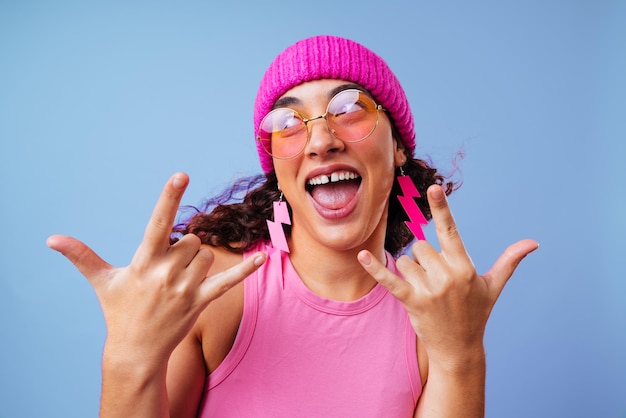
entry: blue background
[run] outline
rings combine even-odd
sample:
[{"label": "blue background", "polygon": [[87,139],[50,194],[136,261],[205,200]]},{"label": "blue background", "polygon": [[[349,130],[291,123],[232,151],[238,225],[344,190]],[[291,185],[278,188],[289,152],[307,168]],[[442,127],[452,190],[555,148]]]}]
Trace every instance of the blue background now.
[{"label": "blue background", "polygon": [[188,172],[192,182],[183,203],[195,205],[239,176],[260,172],[252,140],[252,104],[262,73],[276,54],[300,38],[327,33],[353,38],[383,55],[403,83],[416,117],[419,156],[428,156],[447,172],[458,152],[466,153],[460,164],[464,186],[451,197],[451,204],[468,248],[479,270],[484,272],[508,244],[526,236],[537,239],[542,247],[523,262],[494,309],[485,338],[488,355],[487,417],[626,417],[626,272],[624,260],[626,153],[626,1],[388,1],[360,5],[352,1],[289,2],[285,1],[237,2],[92,2],[60,1],[0,1],[0,188],[2,231],[0,258],[0,417],[82,417],[97,416],[100,385],[100,356],[105,333],[101,311],[90,285],[63,257],[44,246],[48,234],[71,234],[85,241],[111,263],[122,266],[130,260],[163,183],[176,170]]}]

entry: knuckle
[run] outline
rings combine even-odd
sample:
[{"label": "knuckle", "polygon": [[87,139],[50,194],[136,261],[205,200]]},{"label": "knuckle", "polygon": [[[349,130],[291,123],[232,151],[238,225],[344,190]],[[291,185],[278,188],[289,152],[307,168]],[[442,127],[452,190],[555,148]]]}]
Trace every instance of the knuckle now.
[{"label": "knuckle", "polygon": [[197,287],[189,281],[182,281],[174,288],[177,296],[181,298],[187,299],[191,298],[195,295]]},{"label": "knuckle", "polygon": [[220,282],[218,286],[217,287],[218,295],[221,295],[225,293],[229,290],[234,286],[234,283],[230,280],[226,280],[221,282]]},{"label": "knuckle", "polygon": [[392,294],[399,300],[404,301],[408,299],[411,295],[410,289],[406,288],[408,287],[403,285],[405,284],[394,280],[389,281],[385,282],[385,286],[389,291]]},{"label": "knuckle", "polygon": [[196,235],[192,233],[190,233],[183,236],[182,240],[184,239],[185,241],[198,246],[198,248],[201,244],[201,239]]},{"label": "knuckle", "polygon": [[439,229],[440,234],[447,238],[454,238],[458,236],[459,234],[458,228],[454,222],[441,226]]},{"label": "knuckle", "polygon": [[171,247],[175,248],[182,247],[192,249],[198,251],[202,244],[200,238],[194,234],[186,234]]},{"label": "knuckle", "polygon": [[476,274],[473,264],[469,263],[461,263],[456,265],[451,265],[447,274],[450,281],[460,283],[465,283],[470,282],[475,278]]},{"label": "knuckle", "polygon": [[178,276],[178,271],[174,271],[169,265],[161,264],[153,269],[151,276],[155,280],[163,287],[169,286]]},{"label": "knuckle", "polygon": [[420,255],[429,253],[432,249],[431,245],[428,241],[424,240],[418,240],[412,245],[411,250],[411,252],[416,260],[420,259]]},{"label": "knuckle", "polygon": [[476,274],[475,269],[471,266],[465,266],[459,271],[459,276],[462,281],[467,282],[471,281],[475,278]]},{"label": "knuckle", "polygon": [[142,272],[148,269],[153,265],[152,258],[147,255],[146,251],[144,251],[145,244],[142,243],[135,254],[129,267],[137,274],[142,274]]},{"label": "knuckle", "polygon": [[523,258],[524,257],[519,254],[512,248],[507,248],[504,252],[502,256],[503,259],[508,263],[514,266],[516,266],[520,263]]},{"label": "knuckle", "polygon": [[229,279],[229,275],[226,275],[226,272],[210,277],[206,278],[205,281],[210,287],[210,292],[209,292],[211,300],[218,298],[232,288],[234,285],[233,281]]},{"label": "knuckle", "polygon": [[153,228],[159,230],[167,230],[171,228],[172,227],[171,223],[167,217],[165,217],[158,215],[154,215],[151,219],[150,223]]},{"label": "knuckle", "polygon": [[437,282],[437,286],[431,289],[432,291],[431,296],[436,297],[450,293],[454,289],[455,285],[455,281],[451,275],[447,273],[442,273]]},{"label": "knuckle", "polygon": [[200,246],[194,258],[194,261],[202,264],[203,265],[207,265],[207,267],[212,264],[212,263],[214,259],[214,254],[209,250]]},{"label": "knuckle", "polygon": [[472,267],[466,266],[462,266],[446,273],[442,277],[441,281],[442,287],[445,292],[449,292],[455,289],[460,288],[464,288],[467,284],[471,284],[475,277],[475,272]]},{"label": "knuckle", "polygon": [[[405,269],[411,266],[415,263],[411,258],[406,255],[401,255],[396,261],[396,266],[400,269]],[[417,244],[414,244],[412,250],[417,251]]]}]

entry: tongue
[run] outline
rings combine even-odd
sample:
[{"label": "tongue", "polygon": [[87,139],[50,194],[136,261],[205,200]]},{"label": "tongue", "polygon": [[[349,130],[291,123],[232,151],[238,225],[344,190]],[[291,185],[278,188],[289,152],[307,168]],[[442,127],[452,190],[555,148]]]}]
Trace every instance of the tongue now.
[{"label": "tongue", "polygon": [[344,207],[355,195],[358,189],[358,183],[351,181],[341,181],[334,183],[328,183],[324,185],[319,185],[313,188],[311,194],[314,200],[320,205],[328,209],[338,209]]}]

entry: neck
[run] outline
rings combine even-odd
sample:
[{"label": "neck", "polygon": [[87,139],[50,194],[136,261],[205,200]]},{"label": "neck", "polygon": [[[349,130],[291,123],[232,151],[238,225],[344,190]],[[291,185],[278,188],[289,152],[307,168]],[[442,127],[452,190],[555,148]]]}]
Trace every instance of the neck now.
[{"label": "neck", "polygon": [[380,242],[376,245],[365,244],[356,248],[342,249],[331,248],[317,243],[301,242],[297,239],[291,239],[289,244],[291,253],[290,258],[294,268],[306,286],[315,293],[327,299],[346,301],[356,300],[364,296],[376,285],[376,281],[366,272],[357,260],[357,254],[364,249],[369,250],[381,263],[386,264],[386,257],[384,249],[384,233],[383,239],[374,240]]}]

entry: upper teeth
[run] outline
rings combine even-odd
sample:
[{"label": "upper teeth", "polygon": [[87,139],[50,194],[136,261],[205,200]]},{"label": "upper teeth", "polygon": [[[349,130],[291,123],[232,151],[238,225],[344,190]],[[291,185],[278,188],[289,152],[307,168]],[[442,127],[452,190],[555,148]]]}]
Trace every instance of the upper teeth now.
[{"label": "upper teeth", "polygon": [[347,171],[342,171],[338,172],[334,172],[329,175],[322,175],[312,178],[308,182],[308,184],[313,186],[318,185],[326,184],[330,182],[337,182],[343,180],[350,180],[358,178],[360,176],[356,173]]}]

